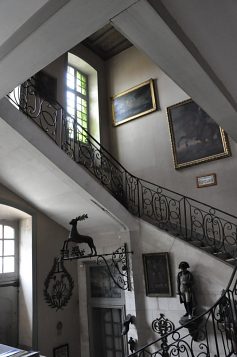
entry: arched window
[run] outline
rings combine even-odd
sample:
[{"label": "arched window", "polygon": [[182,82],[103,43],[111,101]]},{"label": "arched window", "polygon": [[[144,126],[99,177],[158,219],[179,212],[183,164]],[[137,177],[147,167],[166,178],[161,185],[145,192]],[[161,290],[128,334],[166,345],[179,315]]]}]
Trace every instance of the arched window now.
[{"label": "arched window", "polygon": [[17,278],[18,271],[17,256],[18,249],[16,243],[16,225],[14,222],[0,221],[0,280],[5,281],[10,279]]}]

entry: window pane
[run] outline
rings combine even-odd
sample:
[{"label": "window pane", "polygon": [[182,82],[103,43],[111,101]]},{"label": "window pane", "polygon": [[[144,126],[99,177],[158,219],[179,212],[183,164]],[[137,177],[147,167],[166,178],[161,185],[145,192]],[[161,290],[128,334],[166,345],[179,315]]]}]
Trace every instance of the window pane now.
[{"label": "window pane", "polygon": [[72,74],[67,73],[67,87],[71,88],[69,89],[74,89],[75,85],[75,81],[74,76],[70,75]]},{"label": "window pane", "polygon": [[2,273],[2,258],[0,256],[0,273]]},{"label": "window pane", "polygon": [[3,260],[3,273],[9,273],[14,272],[14,258],[12,257],[4,257]]},{"label": "window pane", "polygon": [[10,240],[8,241],[4,241],[4,256],[14,255],[15,251],[14,246],[14,240]]},{"label": "window pane", "polygon": [[2,228],[3,228],[1,224],[0,226],[0,239],[4,238],[2,236]]},{"label": "window pane", "polygon": [[8,238],[13,239],[14,239],[14,229],[12,227],[8,226],[4,226],[4,238],[6,239],[10,239]]},{"label": "window pane", "polygon": [[75,97],[74,93],[73,93],[69,91],[67,91],[67,108],[70,108],[75,110]]},{"label": "window pane", "polygon": [[3,254],[3,250],[2,252],[3,246],[3,242],[4,241],[0,240],[0,256],[4,255]]}]

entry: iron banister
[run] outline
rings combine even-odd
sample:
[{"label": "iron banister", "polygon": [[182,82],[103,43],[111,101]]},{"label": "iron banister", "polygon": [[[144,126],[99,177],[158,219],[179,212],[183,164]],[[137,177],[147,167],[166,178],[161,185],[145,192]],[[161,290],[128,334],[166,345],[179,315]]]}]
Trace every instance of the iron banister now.
[{"label": "iron banister", "polygon": [[[199,320],[204,319],[207,315],[207,317],[210,316],[213,311],[221,305],[223,300],[231,293],[232,294],[234,290],[234,294],[237,299],[237,265],[236,265],[232,273],[228,284],[224,292],[223,292],[221,297],[208,309],[207,310],[191,320],[185,324],[173,330],[159,338],[142,347],[133,353],[128,356],[131,357],[136,357],[141,356],[140,352],[141,353],[148,348],[160,342],[162,342],[162,339],[166,338],[168,340],[169,337],[176,334],[181,330],[188,327],[189,325],[193,324]],[[156,357],[159,355],[157,352],[154,352],[149,355]],[[237,306],[235,306],[234,309],[235,310],[233,314],[232,315],[236,317],[236,312]],[[234,282],[234,287],[233,291],[229,289]],[[236,324],[237,327],[237,320],[236,320],[232,322]],[[184,338],[188,336],[188,334],[181,337]],[[236,335],[236,340],[237,338],[237,330],[235,331]],[[233,299],[236,303],[237,305],[237,300]],[[234,280],[235,277],[235,282]]]},{"label": "iron banister", "polygon": [[59,102],[55,101],[51,104],[37,94],[36,78],[32,77],[7,96],[11,101],[47,133],[74,161],[83,166],[122,204],[133,214],[144,219],[182,239],[199,246],[209,247],[208,251],[223,259],[235,260],[237,256],[237,251],[235,247],[237,243],[237,217],[220,210],[194,199],[137,177],[130,173],[111,154],[78,123],[74,126],[81,132],[85,132],[88,138],[87,144],[81,143],[69,137],[67,120],[74,121],[73,117],[65,111]]}]

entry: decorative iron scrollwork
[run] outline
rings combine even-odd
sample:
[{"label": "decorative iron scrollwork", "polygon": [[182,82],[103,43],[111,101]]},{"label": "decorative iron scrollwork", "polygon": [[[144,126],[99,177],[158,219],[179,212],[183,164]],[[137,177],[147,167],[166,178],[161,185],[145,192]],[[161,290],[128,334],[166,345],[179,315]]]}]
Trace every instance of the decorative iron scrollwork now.
[{"label": "decorative iron scrollwork", "polygon": [[97,264],[105,264],[107,268],[107,272],[112,279],[115,284],[121,289],[131,291],[130,273],[130,269],[128,255],[134,253],[127,250],[127,245],[125,244],[112,253],[96,255],[92,254],[85,254],[85,250],[80,249],[78,246],[71,247],[71,249],[61,249],[61,260],[75,260],[89,258],[97,258]]},{"label": "decorative iron scrollwork", "polygon": [[[208,247],[208,251],[222,259],[237,259],[237,218],[222,211],[145,180],[139,178],[131,174],[94,138],[57,102],[50,103],[39,95],[37,78],[32,77],[10,93],[7,97],[48,134],[62,150],[73,160],[84,167],[123,205],[133,214],[142,218],[164,230],[168,231],[174,235],[195,244],[198,240],[204,248]],[[76,140],[82,136],[86,136],[86,143]],[[77,132],[72,136],[72,126]],[[79,250],[76,254],[80,256]]]},{"label": "decorative iron scrollwork", "polygon": [[46,278],[44,284],[44,288],[43,292],[46,303],[52,308],[56,308],[56,311],[66,306],[71,297],[74,285],[73,279],[67,271],[64,266],[63,260],[60,260],[60,258],[55,258],[54,261],[53,266]]},{"label": "decorative iron scrollwork", "polygon": [[160,313],[160,317],[153,320],[152,325],[152,330],[157,333],[161,335],[161,337],[174,330],[175,328],[175,327],[174,323],[170,320],[166,318],[164,314]]}]

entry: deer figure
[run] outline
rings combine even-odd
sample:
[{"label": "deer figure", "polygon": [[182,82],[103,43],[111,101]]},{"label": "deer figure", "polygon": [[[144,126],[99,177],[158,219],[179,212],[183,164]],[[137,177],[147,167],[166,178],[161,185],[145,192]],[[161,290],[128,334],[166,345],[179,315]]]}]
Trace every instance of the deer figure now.
[{"label": "deer figure", "polygon": [[71,220],[69,223],[72,226],[70,231],[68,240],[65,241],[63,249],[67,250],[68,244],[69,242],[82,243],[87,243],[91,250],[91,255],[97,255],[96,247],[95,246],[93,240],[90,236],[80,235],[77,229],[77,222],[80,221],[84,220],[89,217],[86,215],[88,214],[84,214],[81,216],[79,216]]}]

